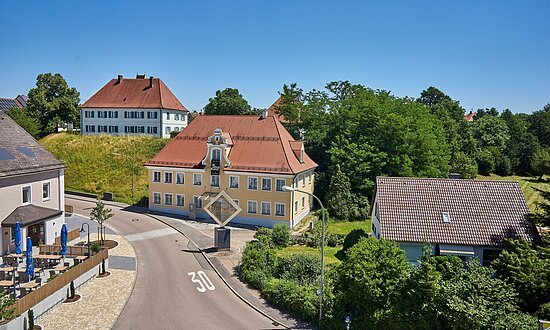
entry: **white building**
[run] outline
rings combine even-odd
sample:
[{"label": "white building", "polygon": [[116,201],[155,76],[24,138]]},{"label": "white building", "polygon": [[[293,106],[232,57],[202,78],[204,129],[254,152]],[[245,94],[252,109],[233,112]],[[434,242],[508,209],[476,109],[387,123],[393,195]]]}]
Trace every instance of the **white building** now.
[{"label": "white building", "polygon": [[40,243],[54,244],[55,238],[60,236],[61,228],[65,222],[64,211],[64,171],[65,165],[51,154],[24,130],[5,114],[0,111],[0,167],[0,220],[1,224],[0,247],[0,255],[15,251],[14,230],[16,223],[19,222],[21,229],[21,250],[26,251],[26,237],[31,237],[34,246]]},{"label": "white building", "polygon": [[164,83],[161,79],[151,77],[147,78],[143,75],[137,75],[135,79],[124,78],[121,74],[117,78],[111,80],[102,88],[81,106],[81,131],[83,135],[94,134],[107,134],[114,135],[137,134],[151,135],[166,138],[170,138],[170,133],[174,131],[178,132],[187,126],[187,117],[188,111]]}]

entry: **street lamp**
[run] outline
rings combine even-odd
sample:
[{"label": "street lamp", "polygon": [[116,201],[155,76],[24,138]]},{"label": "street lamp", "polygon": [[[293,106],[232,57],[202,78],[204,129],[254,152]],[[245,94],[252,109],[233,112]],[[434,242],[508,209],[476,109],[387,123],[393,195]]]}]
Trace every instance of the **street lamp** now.
[{"label": "street lamp", "polygon": [[87,235],[88,245],[87,243],[88,249],[88,257],[90,257],[90,235],[89,224],[85,222],[83,222],[81,227],[80,232],[84,232],[84,225],[88,226],[87,227]]},{"label": "street lamp", "polygon": [[131,160],[132,162],[132,198],[132,205],[134,205],[134,165],[135,165],[131,158],[126,155],[114,152],[112,154],[117,156],[121,156]]},{"label": "street lamp", "polygon": [[321,201],[318,197],[311,193],[288,186],[282,186],[283,191],[293,191],[303,193],[313,197],[318,202],[321,207],[322,211],[322,232],[321,253],[322,257],[321,258],[321,281],[320,288],[321,286],[319,297],[320,295],[319,310],[319,324],[321,323],[322,315],[323,298],[324,292],[324,270],[325,266],[324,257],[325,233],[325,210],[323,205]]},{"label": "street lamp", "polygon": [[351,329],[350,328],[351,321],[350,316],[351,315],[347,314],[345,319],[346,329],[347,330]]}]

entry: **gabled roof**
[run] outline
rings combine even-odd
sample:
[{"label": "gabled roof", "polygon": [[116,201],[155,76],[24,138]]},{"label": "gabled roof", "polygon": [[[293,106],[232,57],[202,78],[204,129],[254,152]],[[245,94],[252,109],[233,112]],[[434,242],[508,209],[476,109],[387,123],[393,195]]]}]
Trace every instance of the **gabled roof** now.
[{"label": "gabled roof", "polygon": [[[130,108],[168,109],[173,110],[188,111],[164,83],[161,79],[152,77],[145,79],[130,79],[121,77],[120,79],[112,79],[102,88],[83,104],[82,103],[81,108]],[[153,83],[151,87],[151,79]]]},{"label": "gabled roof", "polygon": [[[424,242],[448,244],[482,246],[502,246],[503,238],[522,238],[534,244],[539,238],[535,227],[527,218],[529,210],[519,184],[511,181],[493,181],[390,177],[378,177],[376,181],[376,199],[378,203],[381,231],[381,237],[402,242]],[[443,221],[443,213],[448,213],[450,222]]]},{"label": "gabled roof", "polygon": [[464,119],[468,122],[473,122],[475,118],[476,114],[477,113],[471,112],[470,113],[464,116]]},{"label": "gabled roof", "polygon": [[274,117],[275,117],[280,121],[284,123],[286,122],[286,120],[283,115],[278,114],[276,111],[279,106],[281,101],[281,97],[279,97],[267,110],[267,116]]},{"label": "gabled roof", "polygon": [[258,116],[198,116],[163,149],[145,165],[193,168],[202,168],[201,162],[206,155],[208,137],[213,135],[214,129],[219,128],[224,133],[228,133],[233,143],[229,155],[231,166],[224,168],[227,170],[288,174],[295,174],[314,168],[318,165],[306,155],[302,164],[292,150],[291,143],[295,141],[278,120],[274,117],[268,117],[264,119]]},{"label": "gabled roof", "polygon": [[26,174],[63,168],[66,166],[42,146],[29,134],[9,117],[4,113],[0,112],[0,178],[16,175]]},{"label": "gabled roof", "polygon": [[25,95],[18,95],[15,99],[5,98],[0,98],[0,111],[8,110],[14,108],[22,108],[26,107],[26,102],[28,101],[28,97]]},{"label": "gabled roof", "polygon": [[2,226],[14,227],[17,222],[19,222],[21,226],[27,226],[35,223],[41,221],[49,219],[60,216],[62,213],[62,211],[38,206],[31,204],[27,205],[18,207],[9,215],[1,222]]}]

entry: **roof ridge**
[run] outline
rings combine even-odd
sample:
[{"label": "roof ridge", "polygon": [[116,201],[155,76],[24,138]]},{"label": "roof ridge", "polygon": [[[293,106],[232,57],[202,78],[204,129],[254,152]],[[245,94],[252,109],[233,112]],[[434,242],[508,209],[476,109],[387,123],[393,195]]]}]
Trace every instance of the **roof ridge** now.
[{"label": "roof ridge", "polygon": [[272,118],[272,120],[274,120],[275,125],[278,137],[279,137],[279,141],[281,141],[281,145],[283,149],[283,153],[285,157],[285,159],[292,173],[295,174],[293,169],[288,158],[287,151],[285,148],[284,142],[281,136],[278,124],[279,124],[275,118],[275,116],[265,118]]}]

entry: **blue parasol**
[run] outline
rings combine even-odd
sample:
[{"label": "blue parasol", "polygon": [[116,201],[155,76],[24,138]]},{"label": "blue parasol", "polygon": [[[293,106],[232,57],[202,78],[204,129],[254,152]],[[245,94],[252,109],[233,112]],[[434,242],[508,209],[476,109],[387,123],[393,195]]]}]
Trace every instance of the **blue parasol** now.
[{"label": "blue parasol", "polygon": [[26,274],[29,278],[33,276],[34,274],[34,269],[32,251],[32,241],[30,237],[27,237],[27,241],[26,260]]},{"label": "blue parasol", "polygon": [[61,249],[60,254],[64,256],[66,255],[67,251],[67,242],[68,234],[67,229],[65,224],[63,224],[61,231]]},{"label": "blue parasol", "polygon": [[14,238],[15,242],[15,252],[16,254],[20,254],[22,253],[21,246],[21,231],[20,224],[18,221],[15,226]]}]

